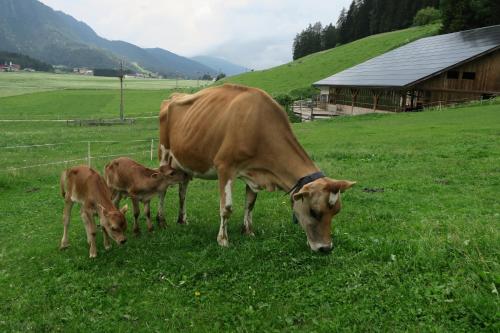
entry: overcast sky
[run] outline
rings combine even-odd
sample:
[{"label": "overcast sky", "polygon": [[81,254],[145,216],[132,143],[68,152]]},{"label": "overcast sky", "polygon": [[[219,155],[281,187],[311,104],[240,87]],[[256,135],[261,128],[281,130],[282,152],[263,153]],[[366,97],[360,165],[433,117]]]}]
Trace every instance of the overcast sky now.
[{"label": "overcast sky", "polygon": [[91,26],[99,35],[107,39],[127,41],[142,47],[160,47],[184,56],[207,55],[214,55],[253,69],[263,69],[291,61],[293,37],[310,23],[319,21],[325,24],[337,21],[341,9],[348,6],[352,0],[163,0],[40,0],[54,9],[60,10]]}]

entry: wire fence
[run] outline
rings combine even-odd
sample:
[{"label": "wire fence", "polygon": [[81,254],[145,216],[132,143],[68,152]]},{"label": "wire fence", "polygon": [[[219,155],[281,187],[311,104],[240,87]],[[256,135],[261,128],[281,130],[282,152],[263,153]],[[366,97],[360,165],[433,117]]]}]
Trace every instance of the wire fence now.
[{"label": "wire fence", "polygon": [[[0,170],[0,172],[11,172],[44,167],[63,164],[67,166],[68,164],[78,162],[85,162],[90,167],[92,166],[92,162],[99,159],[118,157],[121,156],[148,155],[151,161],[153,160],[155,148],[155,139],[142,139],[140,140],[114,141],[110,140],[88,140],[54,143],[32,144],[33,145],[25,144],[6,146],[0,146],[0,150],[28,149],[32,148],[36,149],[57,147],[58,146],[69,146],[73,147],[76,145],[86,145],[86,155],[79,158],[75,158],[60,160],[48,161],[44,163],[31,164],[25,161],[25,165],[19,165],[9,166]],[[118,154],[94,155],[92,153],[92,144],[101,144],[103,143],[107,144],[118,143],[147,143],[148,150],[145,149]]]}]

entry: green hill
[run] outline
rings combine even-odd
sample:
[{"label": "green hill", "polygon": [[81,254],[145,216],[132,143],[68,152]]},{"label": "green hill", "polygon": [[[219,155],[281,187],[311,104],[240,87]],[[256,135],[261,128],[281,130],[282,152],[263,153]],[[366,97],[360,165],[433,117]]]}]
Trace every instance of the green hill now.
[{"label": "green hill", "polygon": [[251,72],[228,78],[222,82],[242,84],[261,88],[273,95],[284,93],[289,93],[297,89],[307,89],[312,83],[358,64],[415,40],[437,34],[441,25],[429,25],[375,35],[341,46],[304,57],[290,63],[266,70]]}]

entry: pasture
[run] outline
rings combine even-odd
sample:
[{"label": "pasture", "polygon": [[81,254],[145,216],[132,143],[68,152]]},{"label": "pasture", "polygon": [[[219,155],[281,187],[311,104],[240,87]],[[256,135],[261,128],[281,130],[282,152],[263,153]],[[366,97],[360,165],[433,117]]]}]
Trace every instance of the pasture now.
[{"label": "pasture", "polygon": [[[141,218],[142,236],[134,238],[129,227],[129,243],[106,252],[102,245],[102,233],[98,232],[98,258],[90,261],[83,226],[77,209],[73,210],[69,250],[59,251],[63,202],[59,192],[59,176],[64,164],[12,171],[8,168],[83,158],[87,155],[87,141],[92,141],[92,165],[100,171],[113,154],[128,155],[149,166],[157,166],[157,160],[150,161],[149,141],[158,136],[157,119],[140,119],[133,125],[110,127],[69,127],[62,123],[0,123],[0,331],[44,332],[69,331],[185,331],[208,332],[290,331],[305,332],[358,331],[499,331],[500,237],[500,207],[498,199],[500,188],[500,104],[492,104],[416,114],[371,115],[294,125],[293,129],[301,143],[322,170],[332,178],[358,180],[358,186],[342,195],[343,209],[333,222],[333,252],[329,255],[314,254],[308,249],[304,232],[292,223],[289,199],[281,193],[260,193],[254,211],[255,238],[246,238],[239,233],[243,217],[244,186],[239,181],[234,194],[234,213],[229,224],[230,248],[220,248],[216,241],[219,222],[217,182],[197,180],[191,183],[187,199],[189,226],[176,226],[177,208],[176,187],[167,193],[167,229],[146,233],[145,218]],[[117,91],[70,90],[0,98],[0,119],[29,118],[42,119],[115,116]],[[129,114],[140,115],[157,112],[161,100],[169,95],[167,91],[131,91],[127,95]],[[57,143],[53,146],[8,148],[39,143]]]},{"label": "pasture", "polygon": [[[96,89],[100,90],[119,89],[119,81],[117,78],[90,76],[71,74],[57,74],[37,72],[38,73],[16,72],[4,73],[0,71],[0,97],[40,92],[68,89]],[[139,90],[159,90],[194,87],[205,85],[210,82],[205,81],[189,80],[161,79],[124,78],[124,89]]]}]

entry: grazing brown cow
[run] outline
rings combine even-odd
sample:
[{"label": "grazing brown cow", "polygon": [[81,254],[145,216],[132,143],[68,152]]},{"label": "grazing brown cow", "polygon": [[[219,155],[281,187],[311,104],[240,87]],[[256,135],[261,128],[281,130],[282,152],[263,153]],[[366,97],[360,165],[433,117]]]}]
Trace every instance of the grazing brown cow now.
[{"label": "grazing brown cow", "polygon": [[63,220],[64,229],[60,249],[64,249],[69,246],[68,239],[68,230],[73,204],[76,202],[81,204],[81,216],[86,228],[87,240],[90,248],[89,252],[89,256],[94,259],[97,255],[97,250],[95,238],[96,234],[96,226],[94,220],[95,215],[99,216],[104,236],[104,245],[107,250],[111,247],[109,237],[113,238],[118,244],[123,244],[127,241],[124,233],[127,227],[127,223],[124,214],[128,208],[125,206],[119,211],[111,201],[111,193],[102,177],[94,170],[86,166],[79,166],[68,169],[62,172],[60,180],[61,193],[65,201]]},{"label": "grazing brown cow", "polygon": [[[267,93],[258,89],[232,85],[225,85],[205,89],[193,95],[177,96],[166,101],[162,105],[160,115],[160,143],[159,156],[161,165],[169,165],[195,177],[213,179],[218,179],[220,194],[220,227],[217,239],[220,246],[228,246],[227,223],[232,211],[232,190],[235,178],[240,178],[247,184],[244,220],[242,229],[243,233],[252,235],[252,210],[259,190],[264,189],[271,191],[278,189],[290,193],[294,213],[306,233],[309,246],[312,250],[327,252],[332,249],[331,234],[331,220],[341,209],[340,193],[354,185],[354,182],[331,179],[324,176],[303,149],[292,132],[286,113]],[[188,179],[179,188],[181,202],[179,222],[185,222],[185,196]]]},{"label": "grazing brown cow", "polygon": [[138,223],[138,219],[140,211],[139,202],[144,203],[144,210],[147,220],[148,231],[152,231],[153,227],[151,220],[150,207],[150,202],[153,196],[158,194],[160,199],[157,220],[160,227],[165,227],[164,208],[164,200],[166,191],[169,186],[182,182],[186,176],[183,172],[175,170],[166,165],[162,166],[158,169],[151,169],[144,166],[129,158],[124,157],[120,157],[108,163],[105,167],[105,179],[107,184],[112,191],[113,204],[118,205],[121,199],[126,196],[130,197],[133,203],[134,221],[134,232],[139,235],[140,231]]}]

